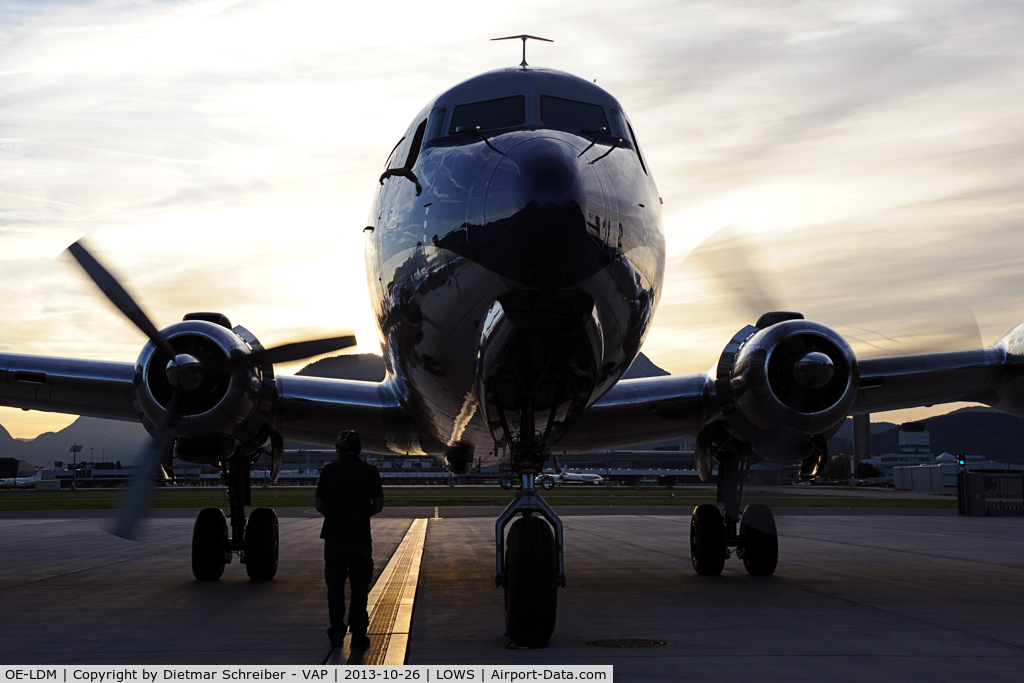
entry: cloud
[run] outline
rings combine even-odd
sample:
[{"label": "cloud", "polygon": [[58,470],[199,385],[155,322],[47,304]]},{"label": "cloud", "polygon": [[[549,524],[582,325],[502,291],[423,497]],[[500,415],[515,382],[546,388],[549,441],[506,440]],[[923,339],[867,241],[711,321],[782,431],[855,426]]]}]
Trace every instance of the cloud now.
[{"label": "cloud", "polygon": [[708,368],[730,336],[754,315],[748,306],[729,301],[715,279],[683,262],[690,250],[723,225],[736,225],[751,241],[781,300],[841,330],[863,353],[957,343],[964,311],[973,310],[986,343],[1014,324],[1024,308],[1019,259],[1024,148],[1021,14],[1013,2],[788,2],[763,6],[740,2],[526,3],[482,9],[473,2],[363,4],[221,0],[188,2],[5,3],[0,10],[0,336],[0,350],[132,361],[142,339],[56,258],[68,244],[86,233],[132,284],[156,319],[165,325],[191,310],[216,307],[269,342],[354,327],[369,351],[376,340],[362,266],[362,230],[380,165],[412,117],[433,95],[480,71],[519,62],[519,45],[486,40],[522,30],[557,40],[528,46],[528,60],[595,79],[624,103],[663,196],[670,257],[662,304],[645,348],[653,360],[676,373]]}]

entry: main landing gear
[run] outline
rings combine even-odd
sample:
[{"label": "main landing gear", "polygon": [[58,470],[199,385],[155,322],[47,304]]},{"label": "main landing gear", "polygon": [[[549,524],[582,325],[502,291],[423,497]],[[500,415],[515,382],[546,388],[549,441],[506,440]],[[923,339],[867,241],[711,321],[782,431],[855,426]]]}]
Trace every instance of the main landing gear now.
[{"label": "main landing gear", "polygon": [[704,504],[697,506],[691,515],[690,534],[691,561],[697,574],[705,576],[721,575],[726,560],[735,551],[749,574],[757,576],[769,576],[775,572],[778,561],[778,538],[774,518],[767,505],[750,504],[739,514],[743,487],[749,468],[747,457],[720,460],[718,478],[718,502],[724,503],[724,513],[714,504]]},{"label": "main landing gear", "polygon": [[[520,474],[521,482],[519,492],[495,522],[497,559],[496,586],[504,588],[506,634],[515,646],[522,648],[547,647],[555,626],[557,606],[557,588],[565,586],[563,551],[563,530],[561,521],[535,489],[533,473]],[[512,524],[506,539],[505,528],[518,512],[523,516]]]},{"label": "main landing gear", "polygon": [[275,576],[278,566],[279,542],[279,526],[276,511],[270,508],[256,508],[246,520],[245,506],[251,503],[249,469],[252,457],[240,457],[236,455],[222,464],[222,474],[228,489],[231,534],[228,533],[228,520],[221,508],[206,508],[201,510],[195,521],[192,543],[192,569],[195,579],[203,581],[218,580],[223,574],[225,564],[230,563],[234,552],[238,552],[251,580],[269,580]]}]

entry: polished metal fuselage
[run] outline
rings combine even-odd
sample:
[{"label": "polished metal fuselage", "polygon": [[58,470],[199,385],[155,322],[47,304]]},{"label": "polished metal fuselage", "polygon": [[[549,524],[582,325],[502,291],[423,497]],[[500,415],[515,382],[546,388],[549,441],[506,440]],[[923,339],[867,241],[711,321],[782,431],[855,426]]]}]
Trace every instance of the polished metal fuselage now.
[{"label": "polished metal fuselage", "polygon": [[[548,128],[530,119],[525,126],[478,135],[448,135],[424,144],[413,170],[422,192],[411,179],[392,175],[379,185],[371,212],[366,251],[369,289],[380,332],[390,385],[398,401],[418,423],[418,437],[403,443],[399,429],[390,448],[401,452],[439,454],[455,443],[472,443],[482,463],[499,456],[492,433],[481,417],[476,389],[477,360],[483,322],[497,299],[513,291],[532,290],[548,293],[567,290],[592,297],[603,341],[600,376],[588,401],[592,403],[614,385],[635,358],[648,331],[661,292],[664,270],[664,242],[659,195],[634,146],[609,134],[598,136]],[[538,90],[555,89],[560,81],[575,77],[548,74]],[[425,112],[413,121],[406,137],[412,137]],[[512,74],[510,88],[530,74]]]}]

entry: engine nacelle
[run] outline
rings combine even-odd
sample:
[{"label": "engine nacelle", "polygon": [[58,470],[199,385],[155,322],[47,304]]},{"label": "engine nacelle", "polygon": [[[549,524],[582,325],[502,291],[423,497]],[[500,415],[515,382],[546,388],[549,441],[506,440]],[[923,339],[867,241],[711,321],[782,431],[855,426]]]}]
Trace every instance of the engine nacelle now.
[{"label": "engine nacelle", "polygon": [[[216,463],[230,456],[238,445],[247,441],[265,442],[269,434],[268,416],[274,388],[263,381],[263,369],[216,369],[215,365],[234,357],[250,354],[253,348],[235,332],[224,326],[204,320],[187,320],[167,327],[162,332],[176,352],[194,357],[203,369],[197,384],[186,389],[179,389],[174,422],[168,427],[177,440],[175,456],[193,462]],[[167,417],[174,389],[168,377],[169,356],[150,340],[144,347],[136,363],[134,397],[136,408],[147,430],[154,434]]]},{"label": "engine nacelle", "polygon": [[723,354],[718,366],[716,392],[727,424],[762,457],[774,460],[791,460],[805,457],[810,450],[810,437],[821,434],[831,436],[839,427],[853,405],[859,383],[857,359],[848,343],[835,331],[816,322],[800,319],[781,322],[762,329],[748,328],[737,336]]}]

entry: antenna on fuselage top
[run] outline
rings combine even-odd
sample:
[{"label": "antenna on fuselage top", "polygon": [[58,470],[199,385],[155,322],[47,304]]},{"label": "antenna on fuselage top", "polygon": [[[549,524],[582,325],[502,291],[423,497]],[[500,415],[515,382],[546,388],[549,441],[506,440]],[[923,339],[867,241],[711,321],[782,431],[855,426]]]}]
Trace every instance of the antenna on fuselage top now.
[{"label": "antenna on fuselage top", "polygon": [[513,39],[521,39],[523,42],[523,58],[520,66],[525,70],[528,65],[526,61],[526,40],[531,39],[547,42],[554,42],[553,40],[547,39],[525,34],[510,36],[506,37],[491,39],[492,42],[497,41]]}]

